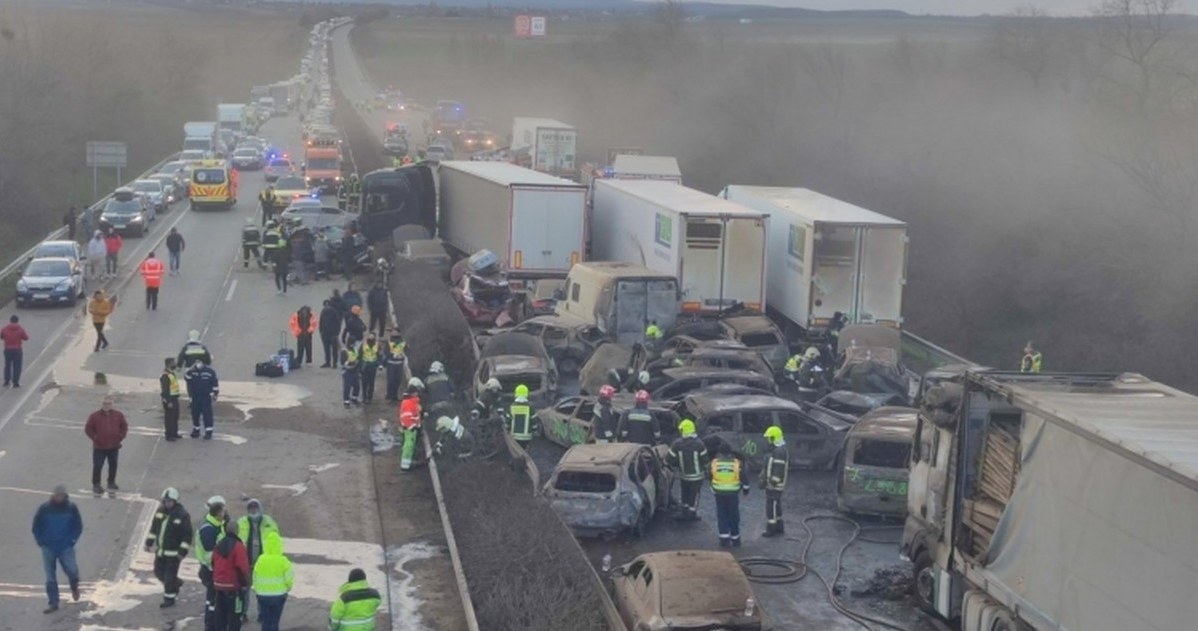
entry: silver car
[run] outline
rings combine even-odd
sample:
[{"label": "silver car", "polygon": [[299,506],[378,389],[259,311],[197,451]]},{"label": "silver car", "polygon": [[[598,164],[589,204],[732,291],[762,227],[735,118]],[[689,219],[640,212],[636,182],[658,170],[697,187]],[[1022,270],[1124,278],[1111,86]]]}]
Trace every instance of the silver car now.
[{"label": "silver car", "polygon": [[132,188],[135,192],[140,193],[146,197],[157,215],[165,212],[166,202],[166,196],[162,184],[159,180],[146,178],[135,180],[132,184]]}]

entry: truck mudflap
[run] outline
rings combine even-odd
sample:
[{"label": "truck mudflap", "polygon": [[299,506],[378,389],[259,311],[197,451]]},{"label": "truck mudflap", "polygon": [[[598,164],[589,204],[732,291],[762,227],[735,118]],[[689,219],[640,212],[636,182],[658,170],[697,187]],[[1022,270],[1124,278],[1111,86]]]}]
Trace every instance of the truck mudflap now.
[{"label": "truck mudflap", "polygon": [[436,189],[431,167],[424,164],[379,170],[366,174],[362,181],[362,212],[358,221],[361,232],[370,243],[391,239],[393,231],[401,225],[413,224],[422,226],[432,234],[436,233]]}]

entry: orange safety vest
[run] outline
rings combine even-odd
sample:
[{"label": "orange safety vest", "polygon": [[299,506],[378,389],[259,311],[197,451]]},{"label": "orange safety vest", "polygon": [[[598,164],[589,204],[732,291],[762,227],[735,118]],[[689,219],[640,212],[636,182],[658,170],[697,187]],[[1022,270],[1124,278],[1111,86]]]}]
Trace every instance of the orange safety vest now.
[{"label": "orange safety vest", "polygon": [[400,405],[399,420],[401,428],[405,430],[413,429],[420,426],[421,408],[419,397],[414,396],[408,396],[403,399]]},{"label": "orange safety vest", "polygon": [[[298,313],[293,313],[290,318],[290,327],[293,335],[298,337],[302,332],[299,324]],[[309,319],[308,334],[313,334],[316,330],[317,326],[316,315],[310,314]]]},{"label": "orange safety vest", "polygon": [[146,288],[157,288],[160,286],[164,268],[163,262],[155,258],[147,258],[139,267],[140,272],[144,279]]}]

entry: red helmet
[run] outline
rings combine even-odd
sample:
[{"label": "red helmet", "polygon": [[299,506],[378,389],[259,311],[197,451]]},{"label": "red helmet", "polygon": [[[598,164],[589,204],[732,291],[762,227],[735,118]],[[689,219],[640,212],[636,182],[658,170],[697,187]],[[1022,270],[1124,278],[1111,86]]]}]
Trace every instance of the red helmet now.
[{"label": "red helmet", "polygon": [[650,396],[648,392],[644,390],[638,390],[635,395],[635,402],[639,404],[644,403],[648,403],[650,399]]},{"label": "red helmet", "polygon": [[598,394],[599,398],[605,400],[610,400],[614,396],[615,392],[615,388],[610,385],[605,385],[600,388]]}]

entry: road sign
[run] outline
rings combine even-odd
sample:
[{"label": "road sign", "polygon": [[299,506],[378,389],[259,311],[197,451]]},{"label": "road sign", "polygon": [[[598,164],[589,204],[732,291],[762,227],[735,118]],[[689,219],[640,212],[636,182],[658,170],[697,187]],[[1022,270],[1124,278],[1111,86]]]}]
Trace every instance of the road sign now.
[{"label": "road sign", "polygon": [[515,36],[518,38],[529,38],[531,35],[531,18],[527,15],[516,15],[514,19],[514,26]]},{"label": "road sign", "polygon": [[547,18],[544,16],[532,16],[530,19],[530,36],[534,38],[541,38],[546,36],[546,32]]},{"label": "road sign", "polygon": [[87,166],[95,168],[125,168],[127,164],[127,147],[125,143],[118,142],[90,141],[86,143],[87,159]]}]

